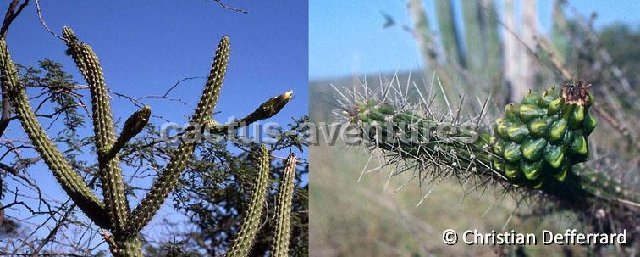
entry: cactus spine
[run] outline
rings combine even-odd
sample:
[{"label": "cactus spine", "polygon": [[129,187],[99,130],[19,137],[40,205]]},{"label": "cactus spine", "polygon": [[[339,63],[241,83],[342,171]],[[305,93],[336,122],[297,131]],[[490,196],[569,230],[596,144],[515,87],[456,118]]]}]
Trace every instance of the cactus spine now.
[{"label": "cactus spine", "polygon": [[283,180],[281,183],[278,196],[278,205],[277,216],[278,214],[276,233],[273,250],[274,252],[273,257],[284,257],[288,256],[290,237],[290,223],[292,200],[295,182],[295,167],[297,161],[295,155],[291,154],[287,159],[287,161],[283,176]]},{"label": "cactus spine", "polygon": [[[99,177],[102,182],[103,201],[101,201],[91,190],[82,178],[65,159],[60,151],[46,134],[31,107],[24,86],[20,85],[17,70],[11,58],[4,38],[0,40],[0,69],[4,83],[7,88],[12,107],[31,141],[64,190],[87,216],[102,229],[111,231],[111,235],[105,232],[105,238],[113,255],[125,257],[142,256],[141,241],[139,234],[142,229],[151,219],[174,188],[180,174],[186,166],[195,148],[196,140],[183,140],[173,153],[165,170],[153,183],[151,189],[135,209],[131,212],[124,192],[124,184],[120,167],[118,152],[128,141],[141,131],[148,122],[151,112],[149,107],[145,107],[131,115],[126,121],[119,137],[116,139],[108,92],[100,64],[96,55],[88,44],[80,42],[70,28],[65,27],[62,32],[70,54],[89,86],[92,102],[93,121],[99,168]],[[219,43],[211,70],[203,93],[194,114],[191,119],[192,124],[202,126],[217,124],[211,117],[221,89],[229,57],[229,38],[225,35]],[[262,104],[243,125],[270,117],[278,113],[291,98],[291,91],[282,96]],[[214,127],[213,131],[221,131],[229,125]]]}]

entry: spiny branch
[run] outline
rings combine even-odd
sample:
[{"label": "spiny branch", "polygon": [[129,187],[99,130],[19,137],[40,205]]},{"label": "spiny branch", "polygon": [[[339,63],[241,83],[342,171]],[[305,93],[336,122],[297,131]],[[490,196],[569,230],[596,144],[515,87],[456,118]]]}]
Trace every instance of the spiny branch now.
[{"label": "spiny branch", "polygon": [[129,208],[126,201],[124,191],[124,184],[119,159],[116,154],[110,158],[106,158],[112,147],[115,141],[115,131],[107,88],[102,71],[100,63],[95,53],[88,44],[80,42],[74,33],[70,28],[66,27],[63,30],[63,35],[73,59],[87,83],[90,90],[91,96],[94,131],[101,179],[102,183],[103,197],[107,207],[107,212],[117,232],[124,230],[129,212]]},{"label": "spiny branch", "polygon": [[291,214],[292,200],[295,183],[295,169],[297,162],[296,156],[294,154],[290,154],[286,161],[286,164],[278,195],[278,200],[277,221],[273,251],[274,252],[273,256],[278,257],[285,257],[289,255],[289,248],[291,229],[291,220],[290,222]]},{"label": "spiny branch", "polygon": [[[176,150],[174,150],[168,165],[162,174],[153,183],[151,189],[130,215],[127,230],[127,234],[137,234],[150,220],[155,214],[168,195],[174,188],[178,180],[180,173],[185,167],[192,154],[195,149],[195,142],[189,141],[182,141]],[[217,101],[224,78],[229,58],[229,38],[225,35],[221,40],[218,46],[210,74],[200,100],[193,116],[190,122],[203,126],[210,120]]]},{"label": "spiny branch", "polygon": [[38,152],[43,158],[63,188],[79,207],[99,226],[105,228],[110,228],[111,225],[106,218],[106,210],[104,204],[102,204],[80,176],[73,170],[70,164],[66,161],[64,156],[47,136],[45,131],[40,125],[31,108],[24,87],[19,84],[18,74],[14,64],[10,57],[5,40],[0,40],[0,66],[3,75],[3,84],[7,85],[9,95],[14,110],[18,116],[23,127]]},{"label": "spiny branch", "polygon": [[228,124],[222,126],[218,126],[213,123],[208,124],[211,128],[214,133],[218,134],[242,127],[247,126],[257,121],[267,119],[275,115],[290,101],[293,96],[292,91],[288,91],[280,95],[269,99],[263,103],[255,110],[250,114],[241,119],[232,122]]},{"label": "spiny branch", "polygon": [[251,201],[247,209],[248,211],[243,219],[241,228],[227,256],[230,257],[242,257],[247,256],[250,251],[259,228],[260,220],[262,216],[263,206],[266,197],[268,184],[269,184],[269,166],[270,168],[269,152],[264,144],[262,145],[258,152],[259,156],[257,160],[258,168],[258,173],[255,181],[255,187],[251,197]]}]

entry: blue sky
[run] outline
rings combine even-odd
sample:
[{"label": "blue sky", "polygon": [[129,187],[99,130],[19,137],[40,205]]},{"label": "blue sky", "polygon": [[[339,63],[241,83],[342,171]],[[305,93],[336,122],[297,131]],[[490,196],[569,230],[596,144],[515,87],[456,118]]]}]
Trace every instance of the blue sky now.
[{"label": "blue sky", "polygon": [[[297,116],[307,113],[307,5],[305,1],[281,1],[277,3],[269,3],[261,1],[225,1],[229,4],[249,10],[247,15],[223,9],[212,1],[160,1],[141,0],[131,1],[42,1],[43,15],[49,27],[60,34],[63,25],[70,25],[82,41],[89,43],[99,56],[110,89],[138,97],[163,93],[169,87],[182,78],[196,76],[206,76],[210,68],[214,50],[222,35],[230,35],[232,49],[229,67],[217,110],[223,112],[217,117],[224,120],[230,115],[244,115],[253,110],[259,103],[288,89],[294,90],[295,100],[274,120],[289,121],[284,117]],[[8,39],[10,50],[15,61],[23,64],[34,65],[44,57],[63,63],[67,70],[73,73],[79,82],[83,82],[70,58],[64,54],[65,47],[63,43],[46,32],[37,19],[32,5],[18,19],[11,28]],[[184,120],[183,116],[191,114],[193,106],[186,107],[180,104],[163,101],[150,101],[154,113],[166,115],[170,118]],[[186,83],[173,95],[195,105],[205,80],[193,80]],[[128,116],[129,106],[115,103],[115,115]]]},{"label": "blue sky", "polygon": [[[230,5],[247,10],[248,15],[220,8],[214,1],[161,1],[139,0],[135,1],[42,1],[42,11],[47,24],[56,33],[61,34],[62,26],[67,25],[73,28],[80,39],[90,44],[100,58],[108,87],[112,90],[134,97],[160,95],[182,78],[208,75],[218,41],[224,35],[229,35],[231,43],[230,61],[221,95],[216,110],[221,112],[214,117],[223,123],[233,116],[238,118],[250,113],[264,101],[288,90],[294,90],[294,98],[278,115],[269,120],[284,125],[290,122],[292,117],[299,117],[307,113],[308,56],[307,1],[224,1]],[[85,84],[69,56],[65,54],[65,44],[44,30],[38,21],[33,0],[11,27],[7,39],[10,52],[14,61],[24,65],[36,66],[39,60],[46,58],[62,63],[78,83]],[[192,113],[205,83],[203,78],[183,82],[169,97],[183,100],[187,105],[175,101],[147,99],[143,101],[152,107],[153,114],[161,115],[171,121],[183,124]],[[39,165],[29,171],[47,191],[49,196],[62,200],[67,198],[44,165]],[[113,96],[112,107],[115,118],[127,118],[137,107],[126,100]],[[165,204],[162,214],[172,220],[181,219],[172,214],[171,204]],[[22,129],[17,122],[12,122],[8,136],[15,135]],[[161,125],[162,120],[154,119],[155,124]],[[157,224],[162,218],[157,218],[153,221]],[[87,133],[91,133],[91,127],[89,123]]]},{"label": "blue sky", "polygon": [[[410,34],[396,27],[391,29],[382,29],[384,21],[381,11],[393,16],[400,25],[412,25],[406,6],[407,0],[376,0],[356,1],[324,0],[322,1],[310,1],[309,12],[309,73],[310,79],[317,79],[329,77],[348,76],[356,74],[373,74],[398,70],[416,69],[421,66],[419,52]],[[596,27],[614,23],[627,23],[636,28],[640,22],[640,3],[633,0],[611,1],[585,0],[583,1],[570,1],[566,9],[567,15],[572,16],[577,13],[588,16],[593,12],[598,12],[598,17],[595,23]],[[546,28],[550,26],[552,1],[548,0],[537,1],[541,28]],[[431,19],[435,17],[433,0],[426,0],[425,7]],[[500,8],[504,1],[495,1]],[[435,30],[434,21],[430,20],[433,29]]]}]

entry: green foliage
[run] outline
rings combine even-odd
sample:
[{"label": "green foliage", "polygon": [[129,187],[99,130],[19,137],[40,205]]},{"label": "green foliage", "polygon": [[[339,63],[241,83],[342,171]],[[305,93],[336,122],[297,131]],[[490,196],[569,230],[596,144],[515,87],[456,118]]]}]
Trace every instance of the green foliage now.
[{"label": "green foliage", "polygon": [[185,246],[184,242],[169,242],[164,244],[159,247],[147,247],[145,250],[149,256],[166,257],[198,257],[203,256],[199,252],[195,251],[185,250]]},{"label": "green foliage", "polygon": [[50,118],[56,117],[59,113],[63,119],[65,128],[74,132],[85,126],[83,116],[77,111],[82,107],[78,103],[79,94],[75,93],[75,84],[71,76],[64,71],[62,65],[46,58],[38,62],[38,67],[26,67],[18,64],[17,67],[20,74],[20,83],[27,88],[39,88],[43,91],[39,93],[45,95],[48,102],[54,105],[52,106],[53,113],[46,115]]},{"label": "green foliage", "polygon": [[[181,177],[179,186],[174,193],[174,208],[185,213],[197,227],[196,231],[188,234],[183,241],[184,249],[205,253],[209,255],[223,255],[231,246],[231,239],[236,237],[240,230],[240,220],[248,211],[246,203],[250,201],[255,179],[255,162],[250,154],[240,153],[226,149],[227,141],[217,143],[207,143],[198,147],[194,159]],[[307,199],[308,186],[302,178],[308,175],[308,165],[302,165],[296,171],[296,185],[292,201],[291,223],[292,229],[290,242],[292,247],[291,256],[308,256],[308,203]],[[260,219],[264,221],[253,243],[249,256],[263,256],[271,252],[274,239],[272,232],[276,227],[276,209],[273,205],[276,201],[277,194],[276,181],[282,181],[284,168],[284,162],[275,160],[270,163],[271,177],[265,202],[267,205]],[[289,130],[282,131],[274,142],[268,144],[269,148],[276,152],[286,152],[293,147],[300,145],[299,139],[304,128],[300,125],[308,119],[302,118],[294,122]],[[253,143],[234,140],[234,144],[240,148],[250,148]]]}]

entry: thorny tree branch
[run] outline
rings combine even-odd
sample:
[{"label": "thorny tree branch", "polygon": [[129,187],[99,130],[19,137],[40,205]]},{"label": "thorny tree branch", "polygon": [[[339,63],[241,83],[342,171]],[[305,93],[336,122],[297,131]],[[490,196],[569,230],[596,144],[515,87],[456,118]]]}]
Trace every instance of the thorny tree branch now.
[{"label": "thorny tree branch", "polygon": [[0,30],[0,37],[5,38],[7,32],[10,25],[14,20],[28,4],[30,0],[25,0],[19,7],[20,0],[12,0],[11,4],[10,4],[6,13],[5,16],[2,26]]},{"label": "thorny tree branch", "polygon": [[123,93],[112,90],[109,90],[109,92],[119,97],[127,100],[135,105],[140,108],[146,105],[142,100],[145,99],[162,99],[170,101],[174,101],[186,106],[189,106],[190,104],[182,100],[182,99],[170,97],[169,94],[177,88],[183,84],[181,83],[188,81],[198,79],[206,79],[206,76],[194,76],[190,77],[186,77],[177,81],[174,85],[170,87],[161,95],[150,95],[139,97],[135,97],[129,96]]},{"label": "thorny tree branch", "polygon": [[238,12],[245,14],[249,14],[247,13],[249,12],[243,9],[238,8],[230,6],[226,4],[221,0],[214,0],[214,2],[218,3],[223,9],[227,9]]},{"label": "thorny tree branch", "polygon": [[76,206],[75,204],[72,204],[65,212],[61,219],[58,221],[54,227],[49,233],[34,250],[32,253],[33,256],[38,256],[42,250],[54,237],[58,232],[59,230],[64,224],[68,219],[71,213],[72,213]]},{"label": "thorny tree branch", "polygon": [[35,0],[36,8],[37,15],[40,22],[44,29],[52,35],[63,41],[67,41],[65,39],[51,30],[47,25],[42,15],[42,12],[40,4],[40,0]]}]

